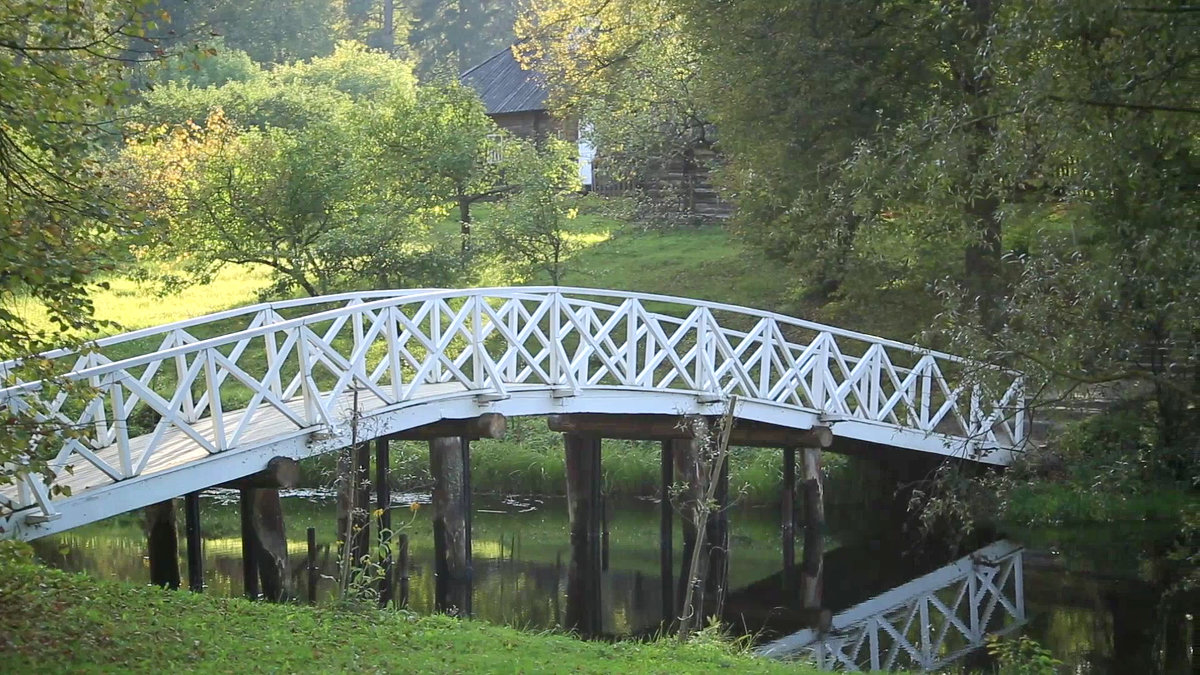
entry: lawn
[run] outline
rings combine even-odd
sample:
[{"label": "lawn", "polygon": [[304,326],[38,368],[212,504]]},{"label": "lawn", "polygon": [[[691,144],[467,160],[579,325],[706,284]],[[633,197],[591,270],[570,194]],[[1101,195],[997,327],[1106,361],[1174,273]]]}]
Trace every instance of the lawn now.
[{"label": "lawn", "polygon": [[268,604],[98,580],[49,569],[33,562],[27,545],[0,541],[0,661],[7,672],[389,672],[457,672],[698,673],[724,669],[741,673],[807,673],[809,669],[755,658],[706,633],[684,646],[668,638],[653,642],[585,642],[566,635],[530,632],[438,615],[421,617],[406,612]]}]

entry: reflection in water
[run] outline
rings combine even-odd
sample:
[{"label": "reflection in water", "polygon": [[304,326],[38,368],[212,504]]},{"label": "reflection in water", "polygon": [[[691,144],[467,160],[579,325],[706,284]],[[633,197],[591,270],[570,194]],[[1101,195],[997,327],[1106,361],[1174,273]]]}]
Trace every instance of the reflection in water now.
[{"label": "reflection in water", "polygon": [[[899,604],[871,633],[851,612],[891,593],[900,596],[906,584],[962,563],[913,554],[903,542],[875,537],[861,527],[872,519],[859,514],[830,513],[829,533],[807,565],[794,565],[791,575],[781,574],[781,544],[777,510],[736,507],[730,513],[731,551],[725,621],[733,629],[776,641],[801,631],[829,626],[825,639],[842,637],[837,658],[832,642],[822,647],[826,657],[870,668],[873,633],[879,660],[914,668],[967,646],[975,626],[1016,628],[1022,605],[1014,585],[1023,581],[1024,625],[1018,629],[1042,643],[1074,673],[1190,672],[1195,596],[1171,592],[1171,576],[1157,567],[1156,544],[1145,523],[1132,529],[1062,530],[1019,538],[1028,546],[1009,558],[1020,563],[1008,571],[1001,556],[989,554],[996,567],[970,562],[970,569],[993,570],[988,584],[979,578],[958,597],[962,582],[929,592],[920,603]],[[528,629],[576,629],[581,633],[610,636],[654,634],[660,627],[663,614],[657,506],[640,500],[622,501],[611,509],[608,567],[594,563],[594,552],[571,550],[565,505],[560,501],[509,503],[478,498],[474,515],[472,604],[475,617]],[[134,512],[35,542],[39,556],[56,567],[140,583],[150,582],[141,515]],[[288,498],[283,500],[294,587],[306,601],[304,530],[318,528],[317,601],[328,601],[335,593],[334,505],[331,500]],[[206,593],[229,596],[242,594],[240,527],[236,504],[205,497],[202,509]],[[432,530],[427,509],[393,511],[393,526],[410,536],[410,609],[433,612],[435,601]],[[980,623],[965,612],[977,596]],[[994,588],[1004,590],[985,621]],[[676,528],[676,573],[683,534]],[[968,668],[980,665],[974,655],[959,663]]]},{"label": "reflection in water", "polygon": [[823,669],[861,671],[887,669],[938,669],[983,646],[987,636],[1008,634],[1026,623],[1021,547],[1001,540],[945,566],[831,616],[829,627],[806,629],[768,643],[759,649],[759,654],[784,659],[811,658]]}]

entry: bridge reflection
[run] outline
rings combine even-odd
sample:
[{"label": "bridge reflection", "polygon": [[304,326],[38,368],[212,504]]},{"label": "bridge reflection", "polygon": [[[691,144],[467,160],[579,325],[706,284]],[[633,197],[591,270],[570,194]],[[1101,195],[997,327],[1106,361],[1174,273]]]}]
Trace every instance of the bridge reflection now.
[{"label": "bridge reflection", "polygon": [[1026,623],[1025,610],[1022,548],[1002,539],[951,563],[833,614],[813,605],[821,589],[807,588],[815,581],[805,577],[802,592],[808,612],[792,612],[792,618],[807,622],[811,626],[771,641],[757,650],[761,655],[788,660],[814,660],[822,669],[856,671],[903,669],[938,670],[983,646],[989,636],[1010,633]]}]

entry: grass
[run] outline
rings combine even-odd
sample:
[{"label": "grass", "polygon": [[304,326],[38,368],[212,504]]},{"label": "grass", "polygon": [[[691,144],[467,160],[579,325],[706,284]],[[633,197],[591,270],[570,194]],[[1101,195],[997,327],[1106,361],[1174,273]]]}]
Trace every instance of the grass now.
[{"label": "grass", "polygon": [[3,541],[0,548],[0,658],[9,672],[50,672],[319,672],[344,671],[473,672],[623,672],[656,673],[707,672],[718,669],[754,673],[806,673],[810,669],[751,657],[707,632],[683,646],[667,639],[651,642],[583,642],[565,635],[529,633],[475,621],[364,609],[317,608],[268,604],[96,580],[85,575],[68,574],[35,564],[26,545]]},{"label": "grass", "polygon": [[1024,524],[1059,524],[1104,523],[1131,521],[1176,521],[1185,508],[1200,505],[1200,495],[1180,487],[1162,484],[1148,486],[1146,491],[1131,493],[1122,490],[1100,489],[1074,481],[1046,481],[1017,485],[1009,491],[1004,517],[1005,522]]}]

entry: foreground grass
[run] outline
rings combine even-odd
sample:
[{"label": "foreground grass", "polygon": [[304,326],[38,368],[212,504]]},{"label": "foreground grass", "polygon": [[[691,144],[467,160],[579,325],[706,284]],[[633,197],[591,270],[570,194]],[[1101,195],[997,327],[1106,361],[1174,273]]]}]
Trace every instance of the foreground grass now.
[{"label": "foreground grass", "polygon": [[404,613],[367,610],[356,611],[267,604],[95,580],[87,576],[68,574],[36,565],[25,545],[2,541],[0,549],[0,658],[7,672],[126,671],[281,672],[378,671],[435,672],[704,672],[720,669],[751,673],[802,673],[810,671],[737,653],[724,642],[704,636],[684,646],[667,639],[653,643],[621,642],[613,644],[581,641],[565,635],[538,634],[441,616],[417,617]]}]

